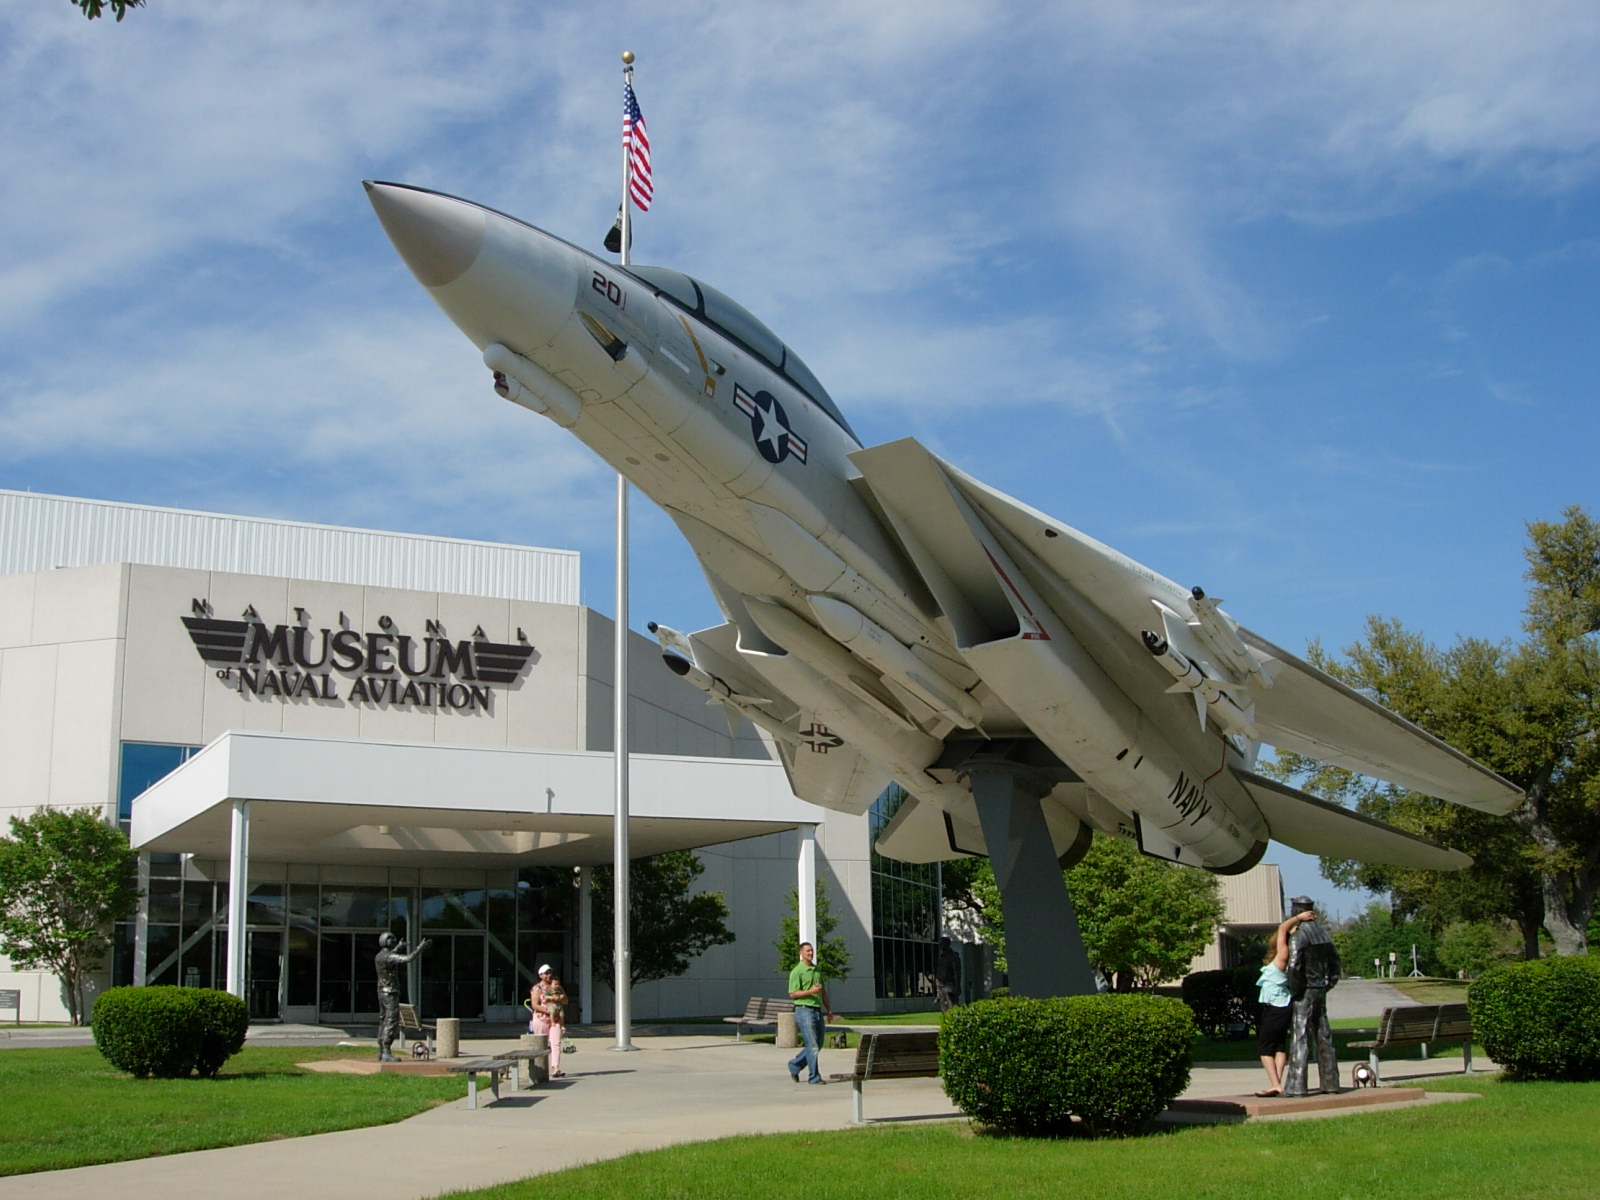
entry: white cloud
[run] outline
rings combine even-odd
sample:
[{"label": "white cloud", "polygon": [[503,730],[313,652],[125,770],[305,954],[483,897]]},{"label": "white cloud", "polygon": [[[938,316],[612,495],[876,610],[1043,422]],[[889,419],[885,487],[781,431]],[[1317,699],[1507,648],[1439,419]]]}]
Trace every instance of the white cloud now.
[{"label": "white cloud", "polygon": [[[1451,309],[1437,291],[1446,263],[1498,251],[1520,268],[1591,253],[1580,219],[1595,185],[1600,11],[1588,5],[1090,3],[654,4],[389,6],[292,0],[237,5],[165,0],[117,23],[88,22],[60,0],[0,1],[0,413],[0,463],[14,485],[92,460],[123,498],[586,546],[603,541],[610,497],[605,470],[566,435],[490,395],[477,357],[404,274],[356,186],[364,175],[414,182],[482,200],[593,248],[615,210],[621,45],[634,49],[657,161],[657,204],[638,226],[637,257],[687,268],[743,301],[807,357],[855,422],[979,455],[998,486],[1034,490],[1046,509],[1098,504],[1130,528],[1208,531],[1234,556],[1260,550],[1264,502],[1292,543],[1373,457],[1371,427],[1407,385],[1464,388],[1528,375],[1488,356],[1478,312]],[[1578,218],[1505,249],[1422,220],[1457,197],[1573,202]],[[1387,247],[1366,248],[1370,297],[1308,284],[1302,260],[1357,245],[1361,231],[1393,231],[1397,245],[1426,227],[1438,249],[1376,271]],[[1397,313],[1415,301],[1418,329],[1349,331],[1379,301]],[[1450,379],[1428,378],[1440,324],[1463,331]],[[985,442],[972,414],[1003,412],[1014,435]],[[1549,396],[1547,374],[1505,393]],[[1302,416],[1304,394],[1345,397]],[[1290,452],[1325,450],[1324,470]],[[1411,404],[1437,414],[1442,391]]]}]

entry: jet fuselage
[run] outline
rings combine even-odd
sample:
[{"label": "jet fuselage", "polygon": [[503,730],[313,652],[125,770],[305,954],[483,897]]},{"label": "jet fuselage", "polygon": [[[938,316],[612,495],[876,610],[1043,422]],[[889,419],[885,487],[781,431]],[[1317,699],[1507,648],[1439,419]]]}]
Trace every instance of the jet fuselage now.
[{"label": "jet fuselage", "polygon": [[[778,738],[798,793],[817,803],[859,812],[889,777],[944,816],[937,847],[906,834],[905,857],[951,857],[981,840],[960,766],[977,748],[1021,745],[1017,761],[1038,770],[1058,854],[1082,853],[1085,826],[1136,836],[1146,853],[1218,871],[1242,870],[1259,859],[1271,831],[1237,771],[1249,772],[1259,747],[1252,696],[1271,684],[1269,655],[1243,642],[1237,626],[1197,589],[1185,589],[1089,537],[976,482],[908,440],[865,449],[811,371],[759,321],[713,288],[665,268],[615,266],[539,229],[468,201],[398,184],[368,183],[369,198],[401,255],[446,314],[481,349],[498,393],[558,422],[664,509],[692,546],[734,633],[660,634],[676,670]],[[804,754],[846,747],[874,770],[822,770]]]}]

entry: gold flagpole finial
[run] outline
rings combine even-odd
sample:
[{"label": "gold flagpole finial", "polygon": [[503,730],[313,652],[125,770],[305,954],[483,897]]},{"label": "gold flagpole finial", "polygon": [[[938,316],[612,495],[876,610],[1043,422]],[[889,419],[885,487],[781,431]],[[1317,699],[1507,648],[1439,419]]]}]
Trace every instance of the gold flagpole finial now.
[{"label": "gold flagpole finial", "polygon": [[630,50],[624,50],[621,55],[622,62],[627,66],[631,66],[635,59],[634,53]]}]

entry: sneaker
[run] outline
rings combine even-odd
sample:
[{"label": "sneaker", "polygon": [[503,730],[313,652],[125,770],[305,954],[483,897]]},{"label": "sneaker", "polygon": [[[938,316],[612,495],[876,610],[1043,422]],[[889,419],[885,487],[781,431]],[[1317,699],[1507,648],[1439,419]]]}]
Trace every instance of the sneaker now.
[{"label": "sneaker", "polygon": [[800,1079],[799,1072],[791,1069],[789,1072],[792,1082],[799,1083]]},{"label": "sneaker", "polygon": [[812,1085],[824,1085],[826,1081],[823,1077],[818,1077],[813,1079],[809,1079],[807,1082]]}]

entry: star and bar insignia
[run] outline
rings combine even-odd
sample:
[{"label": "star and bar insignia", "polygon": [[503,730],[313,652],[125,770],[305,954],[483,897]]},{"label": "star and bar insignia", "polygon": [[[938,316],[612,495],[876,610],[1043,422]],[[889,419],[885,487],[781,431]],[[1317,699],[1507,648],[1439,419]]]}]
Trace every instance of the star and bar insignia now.
[{"label": "star and bar insignia", "polygon": [[765,460],[774,464],[780,463],[787,457],[793,457],[803,464],[807,461],[808,448],[805,439],[793,431],[786,414],[776,398],[769,392],[762,390],[752,394],[736,383],[734,390],[734,403],[751,421],[753,437],[757,448]]}]

